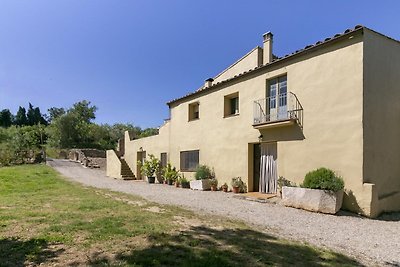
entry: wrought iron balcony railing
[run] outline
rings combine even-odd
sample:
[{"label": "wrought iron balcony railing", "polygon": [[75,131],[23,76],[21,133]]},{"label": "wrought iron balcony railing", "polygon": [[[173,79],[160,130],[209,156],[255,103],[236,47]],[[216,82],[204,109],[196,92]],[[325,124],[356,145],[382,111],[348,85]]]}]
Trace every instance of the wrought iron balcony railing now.
[{"label": "wrought iron balcony railing", "polygon": [[303,108],[299,101],[294,93],[290,92],[289,93],[285,93],[275,96],[271,96],[260,100],[254,101],[254,116],[253,125],[256,126],[263,124],[268,124],[270,123],[283,121],[292,120],[298,123],[301,128],[303,124]]}]

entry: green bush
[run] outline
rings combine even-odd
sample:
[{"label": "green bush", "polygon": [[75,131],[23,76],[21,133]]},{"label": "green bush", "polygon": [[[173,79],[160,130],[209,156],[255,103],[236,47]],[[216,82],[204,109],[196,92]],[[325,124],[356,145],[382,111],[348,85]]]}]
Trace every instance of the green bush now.
[{"label": "green bush", "polygon": [[[149,156],[149,160],[146,159],[143,165],[142,167],[141,165],[141,173],[146,176],[149,177],[154,177],[155,173],[159,170],[160,166],[160,162],[154,155],[150,154]],[[140,160],[139,163],[141,164]]]},{"label": "green bush", "polygon": [[179,173],[176,169],[177,168],[173,167],[169,162],[166,167],[163,170],[163,175],[165,179],[165,180],[174,182],[179,180],[178,179],[180,178],[180,174]]},{"label": "green bush", "polygon": [[337,192],[338,191],[343,189],[344,187],[344,183],[343,179],[335,174],[332,170],[325,168],[320,168],[307,173],[301,186],[301,187],[315,189],[329,190]]},{"label": "green bush", "polygon": [[243,193],[247,192],[247,187],[246,183],[243,182],[241,178],[242,177],[233,177],[231,183],[232,187],[237,187],[239,188],[239,192]]},{"label": "green bush", "polygon": [[198,180],[209,179],[213,178],[213,173],[209,167],[205,165],[200,165],[196,168],[195,179]]}]

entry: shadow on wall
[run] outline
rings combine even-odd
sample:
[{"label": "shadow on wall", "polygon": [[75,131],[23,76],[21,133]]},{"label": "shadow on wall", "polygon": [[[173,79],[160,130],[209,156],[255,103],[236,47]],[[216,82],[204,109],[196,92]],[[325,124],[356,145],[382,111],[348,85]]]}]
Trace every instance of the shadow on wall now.
[{"label": "shadow on wall", "polygon": [[[348,212],[344,211],[340,211],[337,215],[342,216],[361,217],[365,217],[359,214],[363,214],[361,207],[358,205],[357,200],[352,190],[347,190],[344,192],[344,196],[342,209],[350,211]],[[400,212],[391,212],[389,213],[384,213],[380,215],[376,218],[369,218],[371,219],[383,221],[400,221]],[[356,213],[351,213],[351,212],[355,212]]]},{"label": "shadow on wall", "polygon": [[[275,237],[255,231],[250,230],[236,229],[222,230],[205,227],[193,227],[189,230],[180,232],[176,234],[161,233],[156,235],[149,236],[148,239],[150,246],[140,249],[133,247],[128,248],[126,252],[116,254],[115,259],[120,262],[136,266],[264,266],[268,265],[291,266],[322,266],[333,265],[360,266],[360,263],[341,254],[316,251],[308,246],[300,244],[295,244],[288,241],[277,240]],[[98,257],[98,255],[94,255],[88,264],[92,266],[104,265],[105,267],[113,263],[106,257]]]},{"label": "shadow on wall", "polygon": [[60,254],[64,252],[64,249],[54,249],[50,248],[47,242],[43,239],[36,239],[22,240],[15,238],[6,238],[4,239],[0,239],[0,266],[13,266],[39,265],[57,257]]},{"label": "shadow on wall", "polygon": [[[359,206],[356,198],[352,190],[345,190],[343,197],[343,202],[342,209],[344,209],[352,212],[361,213],[362,215],[362,210],[360,206]],[[354,216],[359,216],[355,214],[354,214]]]},{"label": "shadow on wall", "polygon": [[271,128],[266,130],[260,130],[260,132],[263,136],[263,141],[285,141],[304,140],[305,138],[302,128],[297,124],[292,125],[284,127]]}]

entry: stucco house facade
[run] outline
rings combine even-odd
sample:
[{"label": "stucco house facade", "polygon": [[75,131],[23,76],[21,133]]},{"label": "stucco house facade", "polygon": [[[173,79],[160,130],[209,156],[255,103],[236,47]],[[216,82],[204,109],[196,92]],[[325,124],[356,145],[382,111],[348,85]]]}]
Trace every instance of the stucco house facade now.
[{"label": "stucco house facade", "polygon": [[[188,177],[193,178],[195,165],[203,164],[213,167],[220,184],[231,181],[232,177],[240,176],[246,183],[249,191],[272,192],[276,190],[276,178],[281,176],[298,184],[302,182],[306,173],[319,167],[327,167],[338,173],[345,180],[345,195],[343,208],[373,217],[383,212],[400,210],[400,42],[362,26],[356,27],[282,57],[273,56],[273,35],[267,32],[263,37],[263,46],[254,49],[212,79],[208,79],[202,87],[194,92],[169,102],[170,118],[160,127],[158,135],[136,140],[126,131],[123,146],[123,159],[138,178],[142,178],[137,163],[150,154],[169,162]],[[107,175],[117,178],[121,177],[121,156],[112,151],[107,151]]]}]

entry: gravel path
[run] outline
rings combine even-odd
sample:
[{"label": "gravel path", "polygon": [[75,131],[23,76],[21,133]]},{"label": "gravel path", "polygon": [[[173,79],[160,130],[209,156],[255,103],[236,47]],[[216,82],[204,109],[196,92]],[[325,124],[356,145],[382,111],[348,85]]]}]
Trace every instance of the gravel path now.
[{"label": "gravel path", "polygon": [[240,220],[266,228],[283,237],[307,242],[314,245],[328,248],[355,257],[368,265],[378,265],[400,266],[400,218],[399,214],[383,217],[387,220],[372,220],[342,212],[337,216],[314,213],[273,204],[253,202],[236,198],[230,193],[203,191],[196,191],[179,189],[174,187],[157,184],[150,185],[144,182],[136,181],[124,181],[106,177],[104,171],[83,168],[80,164],[63,160],[48,161],[51,166],[67,177],[73,180],[89,186],[138,195],[148,200],[163,204],[170,204],[205,213],[220,215]]}]

